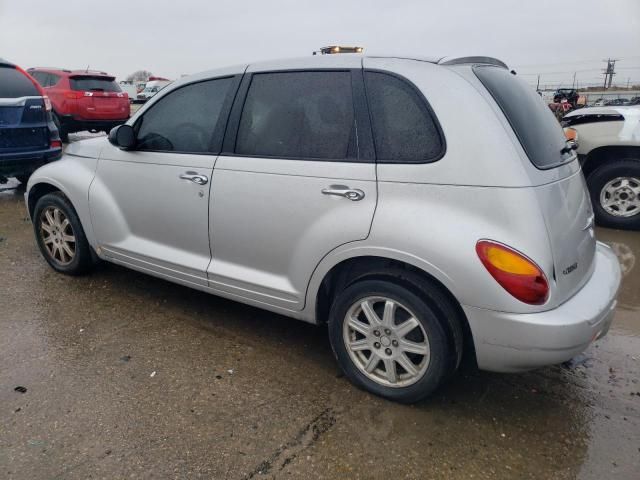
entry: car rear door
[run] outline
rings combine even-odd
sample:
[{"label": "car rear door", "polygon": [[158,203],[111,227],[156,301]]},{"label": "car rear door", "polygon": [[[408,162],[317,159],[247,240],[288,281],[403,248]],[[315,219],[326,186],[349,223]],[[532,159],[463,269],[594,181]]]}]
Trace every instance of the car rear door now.
[{"label": "car rear door", "polygon": [[49,145],[49,134],[47,126],[46,110],[44,100],[40,92],[29,77],[20,70],[9,64],[0,63],[0,153],[18,153],[46,149]]},{"label": "car rear door", "polygon": [[135,120],[134,127],[137,137],[137,145],[133,150],[125,151],[107,143],[103,149],[89,195],[92,222],[100,253],[115,262],[194,286],[207,287],[206,271],[210,261],[209,234],[208,228],[210,180],[214,164],[219,151],[231,103],[240,78],[231,75],[188,84],[172,90],[153,104]]},{"label": "car rear door", "polygon": [[248,67],[231,115],[224,146],[213,173],[210,214],[212,260],[208,270],[210,286],[219,291],[290,310],[303,309],[306,289],[313,270],[325,255],[340,245],[364,239],[368,236],[377,200],[376,174],[370,129],[365,103],[361,68],[336,70],[255,71]]}]

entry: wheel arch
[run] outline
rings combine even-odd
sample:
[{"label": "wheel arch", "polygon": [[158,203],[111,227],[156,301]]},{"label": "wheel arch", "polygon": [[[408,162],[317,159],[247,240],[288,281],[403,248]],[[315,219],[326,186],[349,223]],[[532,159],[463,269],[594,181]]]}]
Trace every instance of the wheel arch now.
[{"label": "wheel arch", "polygon": [[44,195],[55,192],[59,192],[63,194],[68,200],[68,195],[61,189],[59,185],[55,185],[52,183],[45,181],[41,181],[31,186],[27,194],[27,207],[29,216],[33,221],[33,215],[35,208],[35,206],[39,199],[43,197]]},{"label": "wheel arch", "polygon": [[[449,300],[456,313],[456,319],[446,319],[450,322],[449,331],[453,345],[458,351],[458,364],[464,351],[475,361],[475,353],[472,332],[463,309],[452,288],[453,282],[442,272],[434,266],[399,252],[371,251],[363,251],[335,261],[329,266],[324,266],[322,275],[317,273],[312,280],[313,289],[308,292],[308,301],[311,300],[312,305],[308,304],[310,308],[316,324],[326,324],[334,296],[340,291],[357,281],[367,279],[392,279],[406,287],[416,294],[422,296],[425,288],[435,288]],[[461,335],[462,339],[454,340]]]},{"label": "wheel arch", "polygon": [[625,159],[637,159],[640,163],[640,147],[636,146],[603,146],[591,150],[587,155],[583,163],[582,168],[585,178],[586,178],[598,168],[607,162]]}]

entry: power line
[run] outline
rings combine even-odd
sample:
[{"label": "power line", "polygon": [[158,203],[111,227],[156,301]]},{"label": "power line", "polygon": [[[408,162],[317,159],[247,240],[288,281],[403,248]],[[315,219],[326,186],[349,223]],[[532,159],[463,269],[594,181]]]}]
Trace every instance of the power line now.
[{"label": "power line", "polygon": [[[570,61],[559,62],[557,63],[549,63],[527,64],[521,64],[519,65],[515,64],[511,66],[515,68],[530,67],[534,67],[551,66],[573,64],[594,63],[598,63],[602,61],[601,59],[594,59],[590,60]],[[631,56],[627,57],[618,57],[617,60],[621,61],[625,60],[634,59],[640,59],[640,56]]]}]

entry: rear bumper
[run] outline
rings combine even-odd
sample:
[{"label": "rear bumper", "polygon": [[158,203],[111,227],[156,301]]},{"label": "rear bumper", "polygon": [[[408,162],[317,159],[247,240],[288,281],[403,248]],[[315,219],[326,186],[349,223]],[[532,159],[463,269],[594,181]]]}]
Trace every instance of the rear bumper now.
[{"label": "rear bumper", "polygon": [[108,131],[115,127],[124,123],[130,118],[128,117],[121,119],[88,120],[74,118],[71,116],[64,116],[60,119],[62,124],[68,132],[73,132],[89,130],[96,130],[100,131],[103,130]]},{"label": "rear bumper", "polygon": [[611,324],[617,302],[616,298],[621,279],[621,272],[617,257],[609,247],[599,242],[594,260],[596,264],[592,276],[582,289],[566,302],[553,310],[531,314],[516,314],[501,312],[466,306],[463,307],[469,321],[474,341],[478,365],[480,369],[501,372],[513,372],[524,371],[548,365],[557,364],[568,360],[585,350],[591,342],[605,335]]},{"label": "rear bumper", "polygon": [[62,148],[58,147],[41,150],[24,152],[0,153],[0,176],[10,177],[11,176],[29,174],[41,166],[52,161],[61,158]]}]

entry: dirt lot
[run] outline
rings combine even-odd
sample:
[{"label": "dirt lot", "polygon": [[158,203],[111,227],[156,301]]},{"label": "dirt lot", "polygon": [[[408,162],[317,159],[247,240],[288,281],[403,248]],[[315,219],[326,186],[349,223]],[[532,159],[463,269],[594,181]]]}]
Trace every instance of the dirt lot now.
[{"label": "dirt lot", "polygon": [[318,478],[574,479],[638,479],[640,470],[640,234],[600,230],[598,238],[614,244],[626,271],[616,318],[610,334],[570,363],[522,375],[496,375],[464,369],[432,399],[411,407],[390,403],[356,389],[340,375],[329,346],[325,330],[106,264],[92,275],[74,279],[54,273],[38,253],[23,205],[22,192],[10,189],[0,195],[0,479],[48,479],[197,478],[234,479],[269,478]]}]

